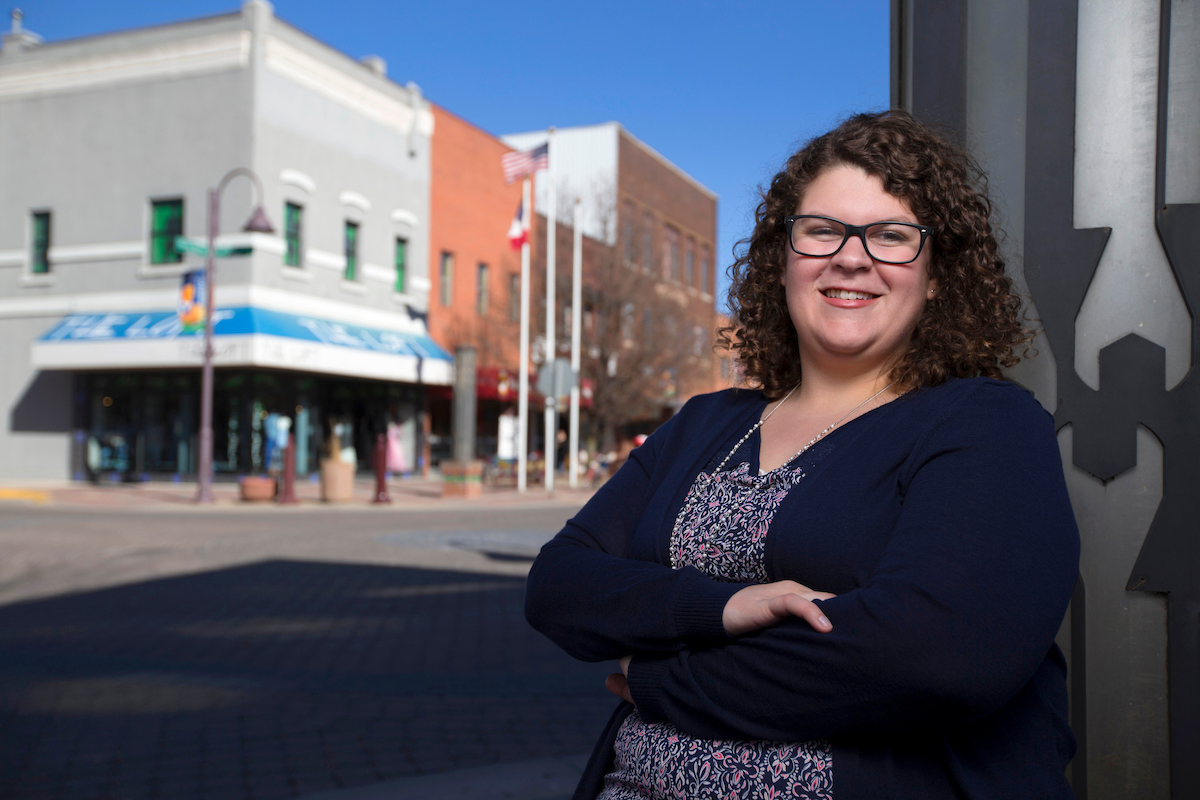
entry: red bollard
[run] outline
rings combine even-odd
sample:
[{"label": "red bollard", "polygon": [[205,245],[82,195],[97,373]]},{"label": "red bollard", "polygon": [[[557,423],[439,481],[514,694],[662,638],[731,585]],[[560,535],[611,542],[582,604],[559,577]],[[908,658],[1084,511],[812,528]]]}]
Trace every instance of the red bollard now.
[{"label": "red bollard", "polygon": [[279,504],[294,504],[299,502],[295,492],[295,473],[296,469],[295,448],[295,436],[294,432],[289,432],[288,444],[284,451],[283,462],[283,486],[278,498]]},{"label": "red bollard", "polygon": [[374,454],[374,464],[376,479],[375,497],[372,503],[391,503],[388,495],[386,482],[387,472],[387,440],[385,434],[378,434]]}]

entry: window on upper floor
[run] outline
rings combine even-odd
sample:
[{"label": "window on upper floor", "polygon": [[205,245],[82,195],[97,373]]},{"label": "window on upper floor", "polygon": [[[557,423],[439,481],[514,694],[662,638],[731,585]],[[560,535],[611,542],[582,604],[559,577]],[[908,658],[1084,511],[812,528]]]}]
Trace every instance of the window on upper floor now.
[{"label": "window on upper floor", "polygon": [[345,265],[343,277],[348,281],[353,281],[357,279],[359,256],[358,246],[359,242],[359,223],[347,219],[344,224],[344,247]]},{"label": "window on upper floor", "polygon": [[178,263],[182,261],[182,254],[176,247],[175,239],[183,234],[183,198],[157,200],[151,201],[151,227],[150,260],[152,264]]},{"label": "window on upper floor", "polygon": [[509,274],[508,291],[508,314],[510,322],[519,320],[520,310],[520,275],[513,273]]},{"label": "window on upper floor", "polygon": [[620,332],[622,340],[630,344],[633,338],[634,318],[635,308],[633,303],[625,303],[622,307]]},{"label": "window on upper floor", "polygon": [[654,218],[652,214],[647,213],[644,220],[644,225],[642,233],[642,267],[645,272],[649,273],[653,268],[653,246]]},{"label": "window on upper floor", "polygon": [[285,245],[284,264],[293,267],[301,267],[303,263],[302,246],[303,222],[303,206],[290,202],[286,202],[284,212],[284,227]]},{"label": "window on upper floor", "polygon": [[405,293],[407,286],[407,259],[408,243],[407,239],[398,236],[395,240],[394,262],[395,276],[394,291],[398,293]]},{"label": "window on upper floor", "polygon": [[623,214],[621,224],[621,231],[623,260],[628,267],[636,262],[636,245],[634,219],[634,212],[631,204],[626,203],[623,208]]},{"label": "window on upper floor", "polygon": [[710,255],[708,245],[702,247],[699,267],[698,282],[700,290],[705,293],[710,293],[709,275]]},{"label": "window on upper floor", "polygon": [[667,227],[664,232],[662,276],[665,280],[679,281],[680,273],[679,234],[677,230]]},{"label": "window on upper floor", "polygon": [[32,233],[30,267],[30,272],[34,274],[49,274],[50,268],[48,253],[50,245],[51,227],[51,215],[49,211],[41,211],[32,213]]},{"label": "window on upper floor", "polygon": [[694,254],[694,243],[689,239],[684,254],[684,283],[689,287],[693,287],[695,283]]},{"label": "window on upper floor", "polygon": [[479,263],[477,267],[477,278],[476,285],[477,289],[476,308],[477,313],[481,315],[486,315],[488,311],[489,299],[489,266],[485,263]]},{"label": "window on upper floor", "polygon": [[452,304],[453,292],[453,283],[454,257],[453,253],[443,251],[441,254],[439,272],[439,295],[441,305],[448,307]]}]

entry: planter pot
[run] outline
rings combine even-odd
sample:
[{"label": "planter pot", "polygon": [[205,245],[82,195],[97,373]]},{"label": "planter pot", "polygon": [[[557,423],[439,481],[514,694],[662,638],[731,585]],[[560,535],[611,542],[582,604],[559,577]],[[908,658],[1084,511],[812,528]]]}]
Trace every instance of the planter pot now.
[{"label": "planter pot", "polygon": [[442,497],[479,497],[482,493],[482,478],[484,470],[484,461],[472,460],[470,461],[445,461],[441,463],[442,480]]},{"label": "planter pot", "polygon": [[277,489],[277,482],[274,477],[264,476],[248,476],[240,480],[240,496],[243,501],[254,502],[270,501],[275,497]]},{"label": "planter pot", "polygon": [[321,500],[328,502],[346,502],[352,499],[353,493],[355,466],[348,462],[326,458],[321,460],[320,471],[320,482]]}]

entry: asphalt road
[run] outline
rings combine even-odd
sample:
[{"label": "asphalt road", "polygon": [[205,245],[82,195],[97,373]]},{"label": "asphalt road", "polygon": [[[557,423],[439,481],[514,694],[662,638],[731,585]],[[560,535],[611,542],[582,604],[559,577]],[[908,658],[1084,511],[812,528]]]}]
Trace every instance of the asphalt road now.
[{"label": "asphalt road", "polygon": [[[0,506],[0,798],[284,798],[339,791],[358,798],[366,790],[463,775],[486,785],[489,775],[520,773],[525,798],[567,795],[520,765],[574,764],[557,778],[567,783],[615,704],[601,684],[614,665],[576,663],[523,621],[524,577],[533,554],[576,508],[564,503],[511,503],[418,509],[318,508],[188,511]],[[407,796],[438,796],[436,785],[415,783]]]}]

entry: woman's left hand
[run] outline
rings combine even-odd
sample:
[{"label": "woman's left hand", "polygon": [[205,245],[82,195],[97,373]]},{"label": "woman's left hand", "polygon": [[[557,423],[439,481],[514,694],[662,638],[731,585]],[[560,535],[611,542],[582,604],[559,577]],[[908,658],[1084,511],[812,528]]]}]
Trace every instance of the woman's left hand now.
[{"label": "woman's left hand", "polygon": [[618,662],[621,669],[621,673],[613,673],[606,678],[605,687],[611,692],[620,698],[631,704],[634,704],[628,685],[627,677],[629,666],[632,656],[623,656]]}]

